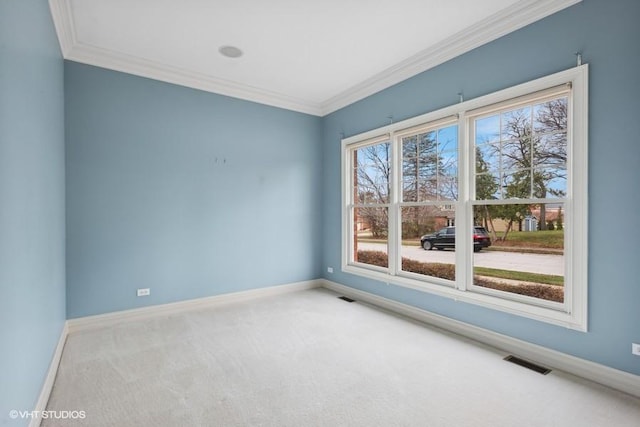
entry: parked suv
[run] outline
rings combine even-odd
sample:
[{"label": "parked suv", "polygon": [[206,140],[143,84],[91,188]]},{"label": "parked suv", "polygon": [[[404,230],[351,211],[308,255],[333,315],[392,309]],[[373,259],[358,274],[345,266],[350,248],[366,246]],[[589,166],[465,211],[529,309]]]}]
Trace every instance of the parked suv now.
[{"label": "parked suv", "polygon": [[[446,248],[455,248],[455,225],[441,229],[437,233],[421,236],[421,246],[426,250],[430,250],[435,247],[439,250],[442,250]],[[487,231],[484,227],[476,226],[473,229],[473,233],[474,251],[476,252],[491,245],[491,241]]]}]

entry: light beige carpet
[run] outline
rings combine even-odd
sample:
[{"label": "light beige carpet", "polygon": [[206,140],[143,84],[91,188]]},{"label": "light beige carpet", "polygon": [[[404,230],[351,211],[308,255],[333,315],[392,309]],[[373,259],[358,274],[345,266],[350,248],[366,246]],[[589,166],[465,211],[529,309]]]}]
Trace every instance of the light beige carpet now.
[{"label": "light beige carpet", "polygon": [[68,338],[47,410],[86,411],[84,420],[43,420],[42,426],[290,426],[474,426],[594,426],[637,427],[640,422],[640,400],[630,396],[558,371],[545,376],[501,360],[506,354],[474,342],[401,318],[359,303],[346,303],[327,290],[316,289],[165,317],[72,334]]}]

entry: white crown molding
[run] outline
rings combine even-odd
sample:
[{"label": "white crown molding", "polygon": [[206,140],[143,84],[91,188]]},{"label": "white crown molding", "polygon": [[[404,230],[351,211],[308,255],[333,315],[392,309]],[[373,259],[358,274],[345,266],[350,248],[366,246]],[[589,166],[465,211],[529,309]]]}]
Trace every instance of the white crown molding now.
[{"label": "white crown molding", "polygon": [[53,20],[63,57],[66,58],[76,44],[75,27],[69,1],[65,0],[49,0],[49,4]]},{"label": "white crown molding", "polygon": [[425,50],[321,103],[297,98],[247,85],[177,68],[172,66],[85,44],[76,37],[71,0],[49,0],[52,15],[63,55],[65,59],[215,93],[277,107],[318,116],[324,116],[407,79],[498,38],[579,2],[583,0],[522,0],[510,7],[482,21],[430,48]]},{"label": "white crown molding", "polygon": [[313,115],[320,116],[322,112],[319,104],[310,102],[278,93],[253,87],[164,64],[134,56],[80,43],[76,43],[64,59],[161,81],[245,100]]},{"label": "white crown molding", "polygon": [[358,101],[463,54],[561,10],[582,1],[583,0],[523,0],[444,40],[440,43],[417,54],[377,74],[357,85],[329,99],[322,104],[322,112],[323,116]]}]

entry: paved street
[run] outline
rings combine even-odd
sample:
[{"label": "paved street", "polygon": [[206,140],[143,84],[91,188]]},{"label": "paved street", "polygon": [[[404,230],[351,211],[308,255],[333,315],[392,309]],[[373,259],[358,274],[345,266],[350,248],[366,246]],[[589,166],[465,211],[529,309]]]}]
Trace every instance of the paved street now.
[{"label": "paved street", "polygon": [[[535,273],[564,276],[564,257],[560,255],[538,254],[520,253],[496,251],[488,251],[484,250],[474,254],[474,266]],[[416,246],[402,246],[402,256],[408,258],[424,262],[454,263],[455,253],[453,250],[436,250],[426,251],[420,247]],[[386,251],[386,245],[378,243],[367,243],[361,242],[358,249],[365,250]]]}]

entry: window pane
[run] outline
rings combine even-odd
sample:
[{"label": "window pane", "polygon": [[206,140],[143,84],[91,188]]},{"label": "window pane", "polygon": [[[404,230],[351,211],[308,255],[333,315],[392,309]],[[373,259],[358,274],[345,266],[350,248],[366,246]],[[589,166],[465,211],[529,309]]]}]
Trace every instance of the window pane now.
[{"label": "window pane", "polygon": [[437,136],[438,141],[439,151],[443,152],[446,151],[453,151],[457,152],[458,146],[458,126],[456,125],[439,129]]},{"label": "window pane", "polygon": [[421,180],[436,180],[439,173],[439,166],[438,157],[436,152],[422,152],[422,156],[418,160],[418,178]]},{"label": "window pane", "polygon": [[438,182],[436,178],[432,178],[421,183],[423,190],[419,199],[419,201],[427,201],[436,200],[437,198],[438,186]]},{"label": "window pane", "polygon": [[435,131],[431,131],[426,133],[418,135],[418,145],[421,157],[429,158],[435,156],[437,151],[437,142],[436,135],[437,135]]},{"label": "window pane", "polygon": [[403,184],[402,191],[403,193],[402,200],[406,202],[413,202],[418,201],[419,185],[419,181],[414,177],[403,177]]},{"label": "window pane", "polygon": [[403,158],[418,158],[418,146],[417,142],[418,138],[415,134],[414,136],[403,138],[402,151],[403,149]]},{"label": "window pane", "polygon": [[438,200],[442,200],[453,201],[458,199],[458,151],[443,151],[440,156],[439,173],[437,194]]},{"label": "window pane", "polygon": [[402,139],[402,148],[403,158],[402,163],[403,189],[402,202],[414,201],[456,200],[458,196],[458,160],[457,125],[443,128]]},{"label": "window pane", "polygon": [[560,132],[543,134],[535,138],[534,163],[535,170],[533,172],[534,179],[533,188],[534,197],[566,197],[567,184],[566,180],[567,174],[566,168],[567,154],[567,135],[565,131]]},{"label": "window pane", "polygon": [[455,280],[455,230],[453,226],[455,218],[455,211],[452,205],[435,206],[401,207],[402,242],[401,251],[402,271],[450,280]]},{"label": "window pane", "polygon": [[495,142],[499,141],[500,137],[500,114],[476,120],[475,123],[475,141],[477,145],[483,144],[491,142]]},{"label": "window pane", "polygon": [[567,188],[566,173],[566,169],[554,168],[546,168],[544,169],[538,169],[534,170],[534,196],[541,198],[562,198],[566,196]]},{"label": "window pane", "polygon": [[480,173],[483,172],[490,172],[498,175],[500,168],[500,144],[486,144],[477,146],[476,151],[476,171]]},{"label": "window pane", "polygon": [[551,301],[564,302],[564,229],[566,225],[563,210],[563,204],[526,205],[481,205],[473,207],[476,224],[486,230],[491,238],[491,245],[487,250],[479,244],[483,234],[475,228],[473,265],[474,269],[474,285]]},{"label": "window pane", "polygon": [[355,188],[355,203],[360,204],[384,204],[389,202],[390,188],[390,157],[391,153],[390,144],[389,142],[359,148],[353,152],[354,159],[353,160]]},{"label": "window pane", "polygon": [[484,144],[476,147],[475,159],[476,171],[476,177],[475,188],[477,200],[484,200],[497,199],[501,198],[500,171],[499,155],[500,151],[500,144]]},{"label": "window pane", "polygon": [[501,177],[490,174],[476,174],[476,200],[486,200],[499,199],[502,197],[501,193],[500,178]]},{"label": "window pane", "polygon": [[353,208],[354,222],[354,228],[352,236],[353,240],[353,252],[352,257],[353,261],[382,267],[388,267],[388,208],[375,207]]},{"label": "window pane", "polygon": [[529,139],[532,131],[531,126],[531,114],[532,112],[531,107],[525,107],[503,112],[501,115],[501,125],[502,129],[501,138],[503,141],[508,140],[516,140]]},{"label": "window pane", "polygon": [[[567,139],[567,96],[550,101],[507,111],[475,121],[476,133],[476,166],[476,200],[565,197],[567,188],[566,179]],[[500,132],[497,138],[493,135],[499,128]]]},{"label": "window pane", "polygon": [[512,171],[504,171],[502,179],[502,199],[527,198],[531,198],[531,189],[532,187],[531,172],[528,168],[524,170]]},{"label": "window pane", "polygon": [[568,97],[563,97],[540,104],[534,106],[534,131],[538,133],[542,133],[567,129],[567,113]]},{"label": "window pane", "polygon": [[417,137],[410,138],[406,138],[402,141],[409,141],[403,144],[403,161],[402,165],[403,175],[403,191],[402,200],[407,201],[417,201],[420,190],[420,181],[418,165],[417,150]]},{"label": "window pane", "polygon": [[531,138],[527,137],[521,139],[504,141],[501,148],[501,169],[519,169],[530,168],[532,164]]},{"label": "window pane", "polygon": [[566,167],[567,153],[567,136],[566,132],[560,132],[558,133],[544,134],[538,135],[535,139],[535,145],[534,166],[538,166],[542,165],[560,167]]}]

